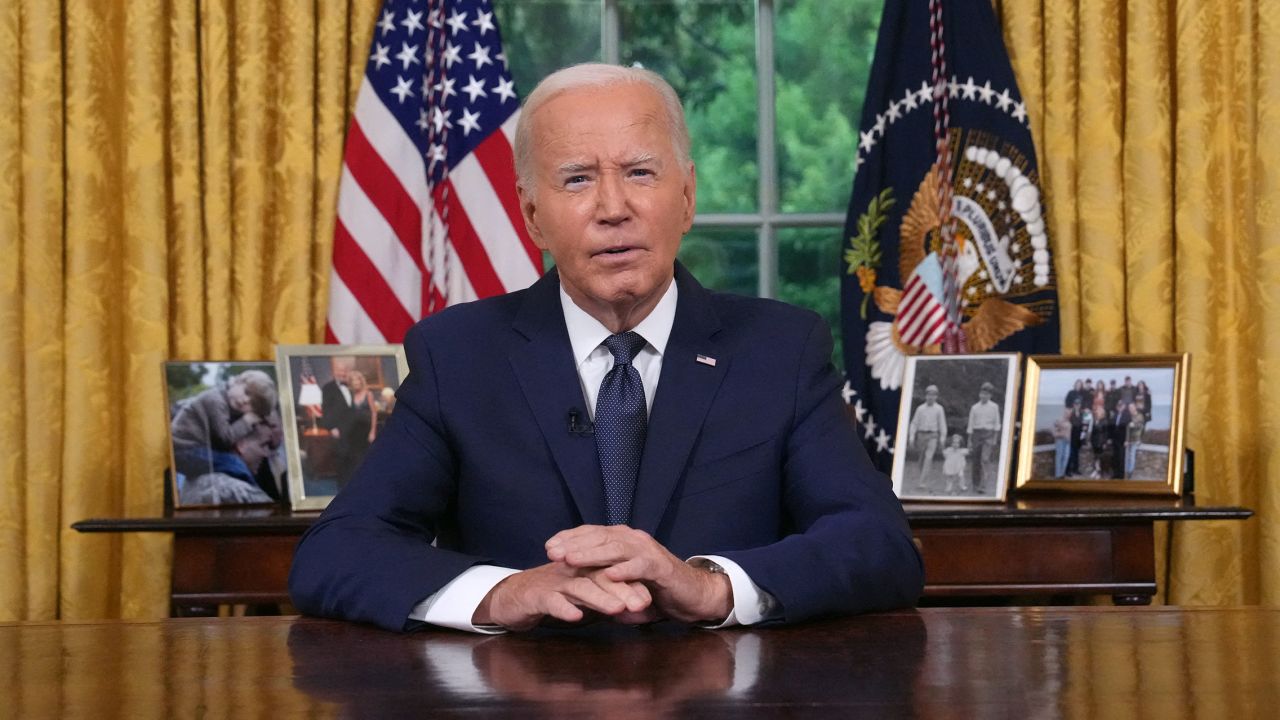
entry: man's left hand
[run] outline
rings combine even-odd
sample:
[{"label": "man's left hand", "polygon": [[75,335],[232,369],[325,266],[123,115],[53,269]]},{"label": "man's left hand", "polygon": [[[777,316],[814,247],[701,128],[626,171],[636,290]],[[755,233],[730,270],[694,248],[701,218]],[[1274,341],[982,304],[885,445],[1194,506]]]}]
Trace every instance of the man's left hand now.
[{"label": "man's left hand", "polygon": [[664,616],[683,622],[722,622],[733,609],[732,587],[727,576],[694,567],[676,557],[646,532],[620,525],[610,526],[584,525],[555,534],[546,544],[548,558],[576,568],[604,568],[605,577],[616,582],[642,582],[650,589],[656,610]]}]

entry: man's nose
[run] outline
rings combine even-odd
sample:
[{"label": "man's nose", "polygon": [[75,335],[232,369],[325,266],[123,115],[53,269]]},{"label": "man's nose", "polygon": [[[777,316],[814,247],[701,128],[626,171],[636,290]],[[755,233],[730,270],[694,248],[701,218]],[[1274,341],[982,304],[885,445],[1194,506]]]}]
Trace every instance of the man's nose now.
[{"label": "man's nose", "polygon": [[630,214],[628,201],[627,188],[623,179],[619,173],[606,172],[601,175],[597,195],[597,222],[609,224],[618,224],[628,219]]}]

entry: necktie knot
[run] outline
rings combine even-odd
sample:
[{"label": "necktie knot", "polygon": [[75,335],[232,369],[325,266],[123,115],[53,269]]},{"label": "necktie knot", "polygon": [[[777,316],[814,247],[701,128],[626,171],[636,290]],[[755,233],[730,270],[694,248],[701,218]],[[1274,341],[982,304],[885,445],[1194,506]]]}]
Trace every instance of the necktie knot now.
[{"label": "necktie knot", "polygon": [[644,346],[646,342],[644,338],[634,331],[626,332],[612,335],[605,339],[603,343],[613,356],[616,364],[623,365],[631,363],[635,356]]}]

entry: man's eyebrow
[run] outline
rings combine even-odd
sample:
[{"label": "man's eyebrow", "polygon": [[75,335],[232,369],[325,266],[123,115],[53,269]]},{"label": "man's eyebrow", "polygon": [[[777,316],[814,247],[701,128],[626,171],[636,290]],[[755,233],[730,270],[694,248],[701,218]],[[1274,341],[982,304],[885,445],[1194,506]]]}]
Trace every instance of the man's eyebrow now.
[{"label": "man's eyebrow", "polygon": [[582,162],[569,162],[561,165],[557,168],[557,173],[562,174],[576,173],[594,169],[596,165]]},{"label": "man's eyebrow", "polygon": [[652,153],[645,153],[633,157],[623,162],[623,167],[632,167],[645,164],[651,164],[659,162],[658,156]]}]

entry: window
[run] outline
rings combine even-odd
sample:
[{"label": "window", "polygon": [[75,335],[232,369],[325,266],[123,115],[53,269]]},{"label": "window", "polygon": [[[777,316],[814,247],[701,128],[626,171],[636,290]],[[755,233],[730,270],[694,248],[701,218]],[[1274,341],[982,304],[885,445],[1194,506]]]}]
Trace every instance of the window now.
[{"label": "window", "polygon": [[874,50],[883,0],[495,0],[508,58],[519,89],[526,93],[546,74],[568,64],[597,60],[629,64],[637,62],[664,75],[684,100],[698,172],[699,212],[681,250],[681,258],[707,287],[780,299],[816,310],[839,332],[839,279],[844,213],[850,191],[861,102]]}]

